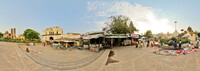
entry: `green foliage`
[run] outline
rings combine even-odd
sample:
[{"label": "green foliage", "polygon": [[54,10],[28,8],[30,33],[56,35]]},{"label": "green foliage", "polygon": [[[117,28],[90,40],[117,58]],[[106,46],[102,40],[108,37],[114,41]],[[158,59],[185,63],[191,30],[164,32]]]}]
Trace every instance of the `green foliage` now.
[{"label": "green foliage", "polygon": [[0,38],[4,37],[3,36],[3,33],[0,32]]},{"label": "green foliage", "polygon": [[189,41],[189,39],[182,39],[172,38],[169,40],[171,40],[175,41],[179,43],[180,39],[181,41],[181,43],[188,43]]},{"label": "green foliage", "polygon": [[[139,31],[134,27],[132,22],[130,22],[130,19],[128,17],[120,15],[121,16],[112,16],[110,17],[111,21],[111,22],[106,24],[108,25],[104,28],[103,27],[103,31],[105,31],[109,32],[113,34],[122,34],[133,33],[135,31]],[[128,26],[128,25],[126,24],[131,23],[129,27]]]},{"label": "green foliage", "polygon": [[198,33],[198,37],[200,37],[200,33]]},{"label": "green foliage", "polygon": [[131,33],[134,33],[135,31],[138,32],[140,30],[136,29],[136,26],[135,28],[133,24],[131,20],[129,27]]},{"label": "green foliage", "polygon": [[11,42],[24,43],[32,43],[30,42],[35,43],[41,43],[41,41],[39,40],[26,40],[14,39],[0,39],[0,41]]},{"label": "green foliage", "polygon": [[26,29],[28,30],[25,30],[23,34],[25,37],[25,39],[33,40],[34,39],[39,39],[39,33],[31,29]]},{"label": "green foliage", "polygon": [[148,38],[152,38],[153,36],[152,31],[151,30],[147,30],[147,32],[143,35]]},{"label": "green foliage", "polygon": [[176,41],[178,40],[174,37],[172,38],[171,39],[171,40]]},{"label": "green foliage", "polygon": [[169,42],[167,41],[169,40],[160,38],[160,43],[164,43],[167,44]]},{"label": "green foliage", "polygon": [[184,43],[189,43],[189,39],[182,39],[181,42]]}]

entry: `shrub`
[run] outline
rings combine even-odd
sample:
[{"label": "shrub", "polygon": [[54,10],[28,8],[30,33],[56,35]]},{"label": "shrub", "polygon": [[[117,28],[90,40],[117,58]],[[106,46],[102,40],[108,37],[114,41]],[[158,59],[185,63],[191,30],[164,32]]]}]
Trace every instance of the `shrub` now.
[{"label": "shrub", "polygon": [[181,42],[184,43],[188,43],[189,41],[189,39],[182,39]]},{"label": "shrub", "polygon": [[0,41],[11,42],[26,43],[31,43],[29,42],[37,43],[41,43],[41,41],[39,40],[26,40],[14,39],[0,39]]},{"label": "shrub", "polygon": [[160,38],[160,43],[164,43],[167,44],[169,42],[167,41],[169,40]]},{"label": "shrub", "polygon": [[171,39],[171,40],[176,41],[178,40],[174,37],[172,38]]}]

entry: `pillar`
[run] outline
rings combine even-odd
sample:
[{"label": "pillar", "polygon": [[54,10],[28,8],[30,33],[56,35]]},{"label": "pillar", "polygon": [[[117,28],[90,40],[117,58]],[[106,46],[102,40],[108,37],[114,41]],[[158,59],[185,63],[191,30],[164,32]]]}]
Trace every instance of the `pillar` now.
[{"label": "pillar", "polygon": [[16,37],[16,28],[14,28],[13,39],[17,38]]},{"label": "pillar", "polygon": [[13,39],[13,29],[11,27],[11,39]]}]

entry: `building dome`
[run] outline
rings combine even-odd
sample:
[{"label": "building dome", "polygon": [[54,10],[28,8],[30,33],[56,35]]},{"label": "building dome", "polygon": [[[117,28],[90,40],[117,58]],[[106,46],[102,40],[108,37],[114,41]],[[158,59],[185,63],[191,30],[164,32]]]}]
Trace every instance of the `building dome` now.
[{"label": "building dome", "polygon": [[10,32],[6,31],[5,34],[8,34]]},{"label": "building dome", "polygon": [[51,28],[46,28],[44,32],[43,31],[43,35],[59,35],[63,34],[63,31],[61,27],[49,27]]}]

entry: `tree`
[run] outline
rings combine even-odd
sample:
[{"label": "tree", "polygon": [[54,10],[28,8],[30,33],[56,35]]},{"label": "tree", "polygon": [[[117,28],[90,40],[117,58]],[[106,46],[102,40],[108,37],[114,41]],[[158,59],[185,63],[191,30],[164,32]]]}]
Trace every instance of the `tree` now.
[{"label": "tree", "polygon": [[193,32],[192,28],[189,26],[187,29],[188,32]]},{"label": "tree", "polygon": [[23,34],[25,37],[25,39],[33,40],[34,39],[39,39],[39,33],[31,29],[26,29],[28,30],[25,30]]},{"label": "tree", "polygon": [[127,24],[132,22],[130,20],[128,17],[120,15],[121,16],[112,16],[110,17],[111,21],[111,22],[104,23],[108,25],[102,29],[104,30],[102,31],[105,31],[109,33],[116,34],[122,34],[133,33],[135,31],[139,31],[133,26],[133,22],[132,25],[129,26],[129,28]]},{"label": "tree", "polygon": [[133,24],[131,20],[129,27],[130,28],[130,32],[134,33],[135,31],[138,32],[140,30],[136,29],[136,26],[135,28]]},{"label": "tree", "polygon": [[198,37],[200,37],[200,33],[198,33]]},{"label": "tree", "polygon": [[154,37],[153,36],[152,31],[151,30],[147,30],[147,31],[144,36],[148,38]]},{"label": "tree", "polygon": [[0,32],[0,38],[4,37],[3,36],[3,33]]}]

